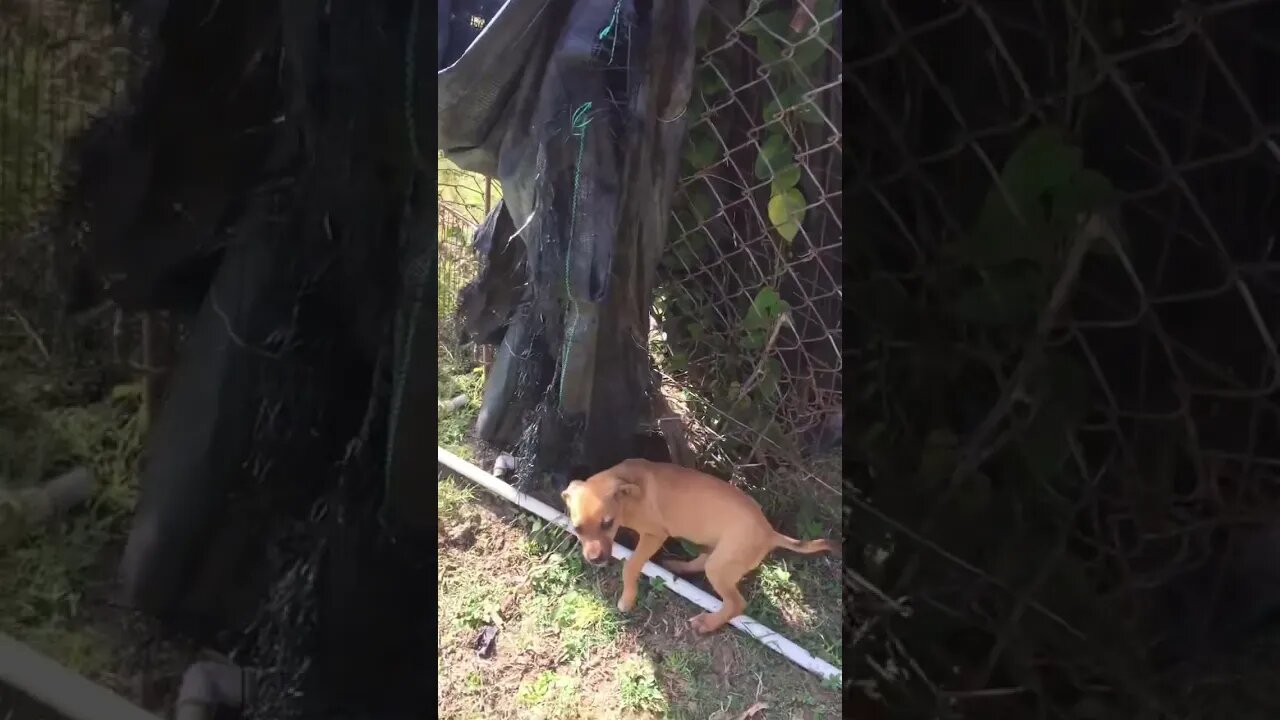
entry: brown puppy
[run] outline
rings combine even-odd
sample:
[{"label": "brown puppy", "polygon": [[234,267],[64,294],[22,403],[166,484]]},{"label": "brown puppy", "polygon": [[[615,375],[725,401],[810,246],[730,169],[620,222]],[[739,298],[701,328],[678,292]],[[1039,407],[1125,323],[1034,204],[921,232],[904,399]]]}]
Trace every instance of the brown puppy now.
[{"label": "brown puppy", "polygon": [[613,540],[619,526],[631,528],[639,534],[637,546],[623,568],[623,591],[616,607],[626,613],[635,606],[638,579],[645,564],[671,535],[711,549],[690,561],[669,561],[663,565],[674,573],[692,573],[705,570],[710,583],[723,600],[723,607],[715,613],[700,613],[689,622],[700,635],[717,630],[743,611],[747,604],[736,586],[743,576],[758,565],[777,546],[805,554],[827,551],[838,553],[838,547],[827,540],[801,541],[776,533],[753,498],[728,483],[707,474],[681,466],[632,459],[582,481],[574,480],[562,494],[574,530],[580,539],[585,560],[601,566],[611,557]]}]

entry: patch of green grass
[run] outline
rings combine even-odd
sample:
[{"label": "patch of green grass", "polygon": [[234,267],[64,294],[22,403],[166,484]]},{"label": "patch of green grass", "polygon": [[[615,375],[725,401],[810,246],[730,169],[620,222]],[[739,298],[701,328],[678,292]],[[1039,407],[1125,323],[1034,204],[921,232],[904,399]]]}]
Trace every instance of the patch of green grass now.
[{"label": "patch of green grass", "polygon": [[617,672],[621,708],[643,712],[662,713],[667,709],[667,700],[658,685],[653,665],[647,658],[628,658],[619,665]]},{"label": "patch of green grass", "polygon": [[488,625],[501,625],[503,621],[500,614],[501,606],[501,595],[497,588],[484,583],[477,582],[463,585],[459,608],[455,617],[455,626],[472,629]]},{"label": "patch of green grass", "polygon": [[706,672],[710,665],[710,660],[706,653],[692,648],[675,648],[664,656],[662,662],[662,670],[672,676],[691,682]]},{"label": "patch of green grass", "polygon": [[524,611],[532,626],[540,628],[552,627],[559,636],[565,658],[569,660],[580,659],[592,650],[614,640],[617,636],[621,624],[615,609],[593,588],[585,587],[586,570],[580,553],[569,551],[553,551],[544,555],[536,554],[541,544],[534,542],[525,542],[524,551],[534,563],[528,572],[533,595],[525,602]]},{"label": "patch of green grass", "polygon": [[637,602],[638,607],[650,610],[655,610],[668,600],[667,585],[661,577],[648,577],[646,582],[640,584]]},{"label": "patch of green grass", "polygon": [[585,570],[581,556],[577,553],[552,552],[530,569],[529,576],[535,592],[551,596],[558,596],[568,591],[582,576]]},{"label": "patch of green grass", "polygon": [[464,680],[464,691],[468,694],[477,694],[482,691],[484,684],[482,675],[477,671],[473,670],[467,674]]},{"label": "patch of green grass", "polygon": [[784,610],[792,621],[798,618],[802,618],[812,612],[806,606],[803,592],[794,579],[785,561],[766,561],[758,567],[758,593],[775,607]]},{"label": "patch of green grass", "polygon": [[[534,558],[556,554],[571,554],[576,551],[570,549],[574,542],[574,538],[555,525],[544,521],[538,517],[522,515],[516,522],[528,531],[528,535],[522,544],[522,548],[527,557]],[[577,567],[580,575],[582,569],[580,553]]]},{"label": "patch of green grass", "polygon": [[825,660],[839,666],[841,655],[841,627],[842,607],[837,580],[823,568],[807,561],[793,563],[790,558],[772,558],[762,563],[743,589],[749,603],[745,613],[766,625],[785,633],[796,642]]},{"label": "patch of green grass", "polygon": [[452,524],[458,522],[466,508],[474,501],[474,489],[468,485],[464,485],[451,475],[445,475],[439,479],[437,487],[438,519],[442,525]]},{"label": "patch of green grass", "polygon": [[552,623],[559,632],[563,651],[567,660],[579,660],[593,649],[611,642],[617,637],[619,624],[615,609],[608,605],[597,593],[572,589],[560,599],[552,615]]},{"label": "patch of green grass", "polygon": [[563,720],[574,717],[578,703],[579,691],[579,679],[564,675],[549,670],[543,672],[530,682],[522,683],[516,694],[517,703],[528,710],[528,717],[538,718],[546,720]]},{"label": "patch of green grass", "polygon": [[447,411],[442,408],[438,422],[438,445],[464,458],[470,458],[474,455],[468,441],[479,410],[484,382],[484,372],[482,366],[466,369],[441,365],[438,370],[438,402],[448,401],[459,395],[465,395],[468,400],[467,405],[455,410]]},{"label": "patch of green grass", "polygon": [[[95,493],[86,505],[44,527],[37,528],[0,549],[0,630],[42,651],[77,672],[94,678],[110,670],[114,651],[106,638],[89,626],[85,596],[109,545],[122,539],[136,499],[134,471],[142,440],[141,395],[126,385],[106,399],[86,405],[73,405],[76,399],[57,396],[54,381],[42,379],[33,368],[25,368],[19,373],[6,375],[0,394],[0,492],[42,483],[79,464],[88,468],[95,478]],[[0,362],[7,368],[22,367],[21,358],[6,356]]]}]

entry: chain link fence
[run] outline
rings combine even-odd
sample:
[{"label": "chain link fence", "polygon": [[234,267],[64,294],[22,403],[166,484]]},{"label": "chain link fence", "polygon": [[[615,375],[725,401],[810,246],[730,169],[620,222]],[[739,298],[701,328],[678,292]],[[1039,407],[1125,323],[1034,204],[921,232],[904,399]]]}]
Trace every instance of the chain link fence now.
[{"label": "chain link fence", "polygon": [[660,266],[654,311],[656,353],[668,402],[685,417],[698,457],[726,472],[786,468],[799,474],[799,483],[820,493],[838,493],[842,377],[841,340],[842,167],[841,108],[841,8],[836,2],[753,2],[710,2],[696,30],[700,53],[695,69],[688,130],[670,240]]},{"label": "chain link fence", "polygon": [[[65,249],[65,238],[54,238],[47,230],[48,213],[53,209],[62,177],[62,160],[69,142],[82,131],[93,116],[108,107],[123,89],[131,57],[123,43],[122,18],[109,0],[0,0],[0,302],[4,307],[4,324],[37,346],[46,359],[64,345],[60,329],[67,285],[59,280],[59,252]],[[107,318],[108,334],[121,335],[124,318]]]},{"label": "chain link fence", "polygon": [[846,642],[863,663],[854,673],[865,694],[894,706],[901,716],[1082,718],[1271,716],[1277,712],[1277,592],[1276,492],[1280,459],[1279,257],[1277,252],[1280,102],[1273,83],[1280,66],[1280,3],[1266,1],[1103,3],[1079,0],[856,3],[848,81],[854,104],[852,310],[861,332],[853,358],[855,442],[856,569],[884,592],[853,604]]},{"label": "chain link fence", "polygon": [[496,180],[461,170],[438,153],[437,191],[438,195],[438,298],[437,302],[438,344],[441,364],[458,369],[478,358],[474,346],[463,342],[457,313],[458,293],[478,273],[478,260],[471,246],[472,236],[501,197],[500,187]]}]

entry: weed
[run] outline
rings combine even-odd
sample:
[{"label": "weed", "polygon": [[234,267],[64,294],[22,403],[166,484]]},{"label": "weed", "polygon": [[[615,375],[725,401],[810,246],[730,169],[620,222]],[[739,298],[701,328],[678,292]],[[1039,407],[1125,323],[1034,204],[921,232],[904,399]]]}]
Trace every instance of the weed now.
[{"label": "weed", "polygon": [[645,658],[629,658],[621,663],[618,669],[618,681],[621,706],[626,709],[644,712],[661,713],[666,711],[667,701],[657,684],[652,663]]},{"label": "weed", "polygon": [[641,583],[639,595],[637,602],[638,606],[650,610],[655,610],[661,606],[667,599],[667,595],[664,591],[667,587],[665,581],[660,577],[650,577],[647,583]]},{"label": "weed", "polygon": [[709,659],[705,653],[696,650],[683,648],[676,648],[667,653],[663,658],[662,665],[663,670],[686,681],[692,681],[709,667]]},{"label": "weed", "polygon": [[484,384],[484,372],[482,367],[475,367],[468,370],[441,366],[438,371],[438,398],[442,401],[448,400],[460,394],[467,395],[468,405],[451,412],[442,412],[438,420],[438,445],[465,458],[473,457],[473,453],[468,442],[470,431],[476,419]]},{"label": "weed", "polygon": [[461,603],[461,607],[455,619],[455,625],[462,627],[474,629],[486,625],[501,625],[503,621],[500,614],[501,603],[494,589],[483,585],[470,585],[464,590],[466,594]]},{"label": "weed", "polygon": [[547,720],[564,720],[573,716],[577,706],[578,688],[579,684],[578,679],[547,670],[542,673],[529,683],[522,684],[516,693],[516,699],[519,704],[529,709],[533,716]]},{"label": "weed", "polygon": [[810,539],[822,537],[824,533],[824,529],[821,521],[816,518],[810,517],[805,517],[798,524],[800,534],[802,539]]},{"label": "weed", "polygon": [[774,563],[770,562],[761,564],[759,571],[759,589],[772,602],[779,607],[792,606],[803,601],[803,595],[798,585],[793,581],[791,572],[783,562]]},{"label": "weed", "polygon": [[451,524],[459,520],[464,511],[474,500],[474,492],[471,487],[462,485],[457,479],[448,475],[441,477],[437,485],[438,505],[438,519],[442,525]]},{"label": "weed", "polygon": [[[0,443],[0,487],[18,487],[39,482],[79,464],[89,468],[97,482],[94,495],[86,506],[0,551],[0,632],[6,632],[49,655],[75,671],[95,678],[108,672],[114,652],[105,637],[87,627],[85,601],[89,581],[103,555],[103,549],[123,534],[136,499],[134,469],[141,444],[142,424],[138,394],[119,389],[108,399],[85,405],[69,405],[70,399],[55,397],[47,388],[55,386],[33,370],[19,373],[0,392]],[[22,365],[16,358],[5,356],[5,365]]]},{"label": "weed", "polygon": [[520,518],[519,523],[527,528],[529,534],[524,546],[527,554],[531,556],[538,556],[565,550],[572,544],[573,536],[566,533],[558,526],[544,521],[537,517]]},{"label": "weed", "polygon": [[566,659],[575,660],[583,657],[593,648],[604,645],[616,637],[619,624],[612,608],[607,606],[598,595],[577,590],[571,590],[562,597],[552,615],[552,623],[559,630],[562,647]]},{"label": "weed", "polygon": [[547,556],[545,561],[537,565],[530,570],[530,580],[536,592],[552,595],[560,595],[569,589],[573,582],[582,577],[584,571],[581,556],[576,553],[566,555],[558,552],[554,552]]}]

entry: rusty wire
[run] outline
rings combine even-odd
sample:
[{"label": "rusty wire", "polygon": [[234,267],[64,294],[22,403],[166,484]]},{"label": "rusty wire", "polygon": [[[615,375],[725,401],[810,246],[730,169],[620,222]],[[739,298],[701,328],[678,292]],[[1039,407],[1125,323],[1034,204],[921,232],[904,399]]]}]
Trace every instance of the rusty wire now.
[{"label": "rusty wire", "polygon": [[[1122,4],[1061,0],[904,3],[882,0],[858,8],[848,83],[858,113],[853,119],[853,312],[866,330],[853,354],[858,426],[849,495],[860,503],[862,566],[890,596],[914,606],[911,620],[870,605],[852,609],[850,620],[868,689],[910,707],[909,695],[943,715],[1066,717],[1083,705],[1126,716],[1235,717],[1280,706],[1250,683],[1274,662],[1254,659],[1245,673],[1234,663],[1258,648],[1232,635],[1231,614],[1244,615],[1232,553],[1256,546],[1275,517],[1280,428],[1276,232],[1280,107],[1266,80],[1280,64],[1280,3],[1264,0]],[[989,205],[1004,204],[1014,219],[1031,207],[1021,198],[1044,181],[1043,203],[1074,182],[1017,174],[1013,158],[1044,128],[1058,128],[1061,145],[1050,151],[1109,191],[1051,238],[1026,218],[1015,219],[1016,260],[1002,265],[968,262]],[[1016,320],[960,314],[963,287],[1016,296]],[[1053,461],[1034,470],[1055,388],[1078,399],[1081,410],[1053,429]],[[938,390],[927,401],[913,393],[932,382]],[[1013,293],[1019,271],[1032,280]],[[1045,375],[1054,362],[1071,372]]]}]

